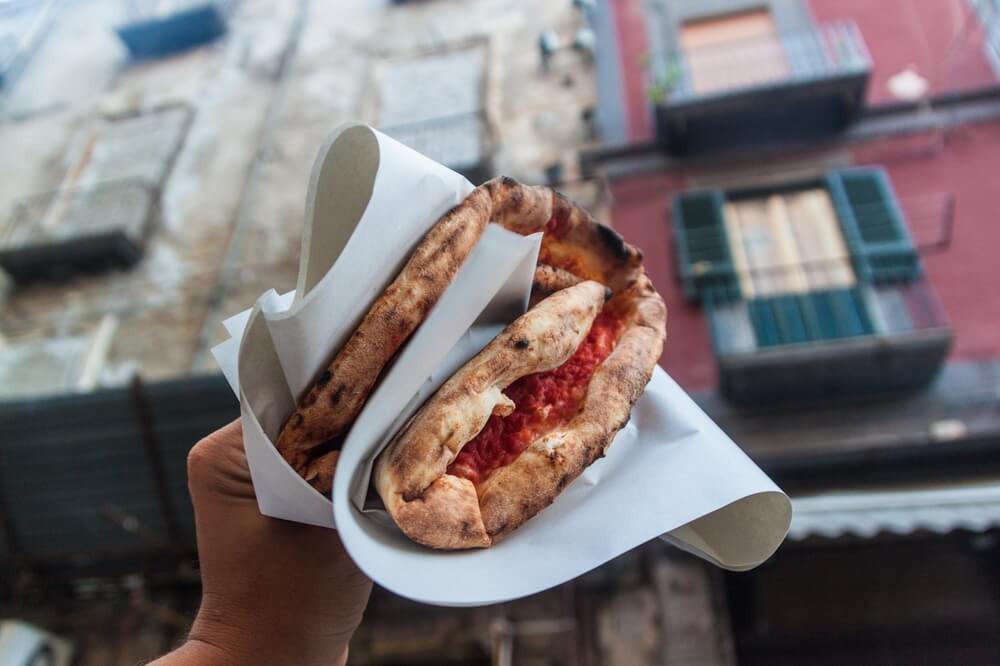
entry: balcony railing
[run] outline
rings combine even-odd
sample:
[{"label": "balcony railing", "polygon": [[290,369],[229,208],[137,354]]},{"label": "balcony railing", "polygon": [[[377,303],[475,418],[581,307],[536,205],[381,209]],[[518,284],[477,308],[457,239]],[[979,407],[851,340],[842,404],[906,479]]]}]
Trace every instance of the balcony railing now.
[{"label": "balcony railing", "polygon": [[[948,352],[953,336],[947,317],[931,284],[923,277],[880,284],[857,282],[850,268],[850,256],[826,261],[737,272],[739,281],[775,286],[772,290],[745,299],[734,286],[705,289],[701,295],[718,364],[721,392],[737,403],[753,403],[875,393],[913,389],[927,384],[935,375]],[[809,286],[810,281],[823,283],[819,288]]]},{"label": "balcony railing", "polygon": [[382,131],[419,152],[463,174],[474,184],[478,184],[492,177],[492,159],[496,149],[496,139],[485,112],[479,111],[444,116],[381,128]]},{"label": "balcony railing", "polygon": [[654,85],[661,85],[665,104],[680,104],[696,98],[732,94],[765,86],[786,85],[851,75],[867,71],[871,66],[871,59],[857,26],[853,21],[839,21],[812,29],[766,37],[746,38],[679,51],[668,56],[655,73]]},{"label": "balcony railing", "polygon": [[838,131],[854,119],[862,103],[872,62],[860,32],[853,21],[840,21],[805,30],[736,40],[680,50],[652,60],[648,94],[657,108],[659,138],[674,152],[698,151],[754,143],[772,143],[786,135],[809,136]]},{"label": "balcony railing", "polygon": [[851,75],[867,71],[871,65],[870,58],[858,28],[853,21],[839,21],[808,30],[781,34],[772,37],[748,38],[694,48],[667,56],[653,81],[663,87],[664,103],[675,104],[710,96],[731,94],[763,86],[794,85],[799,82]]},{"label": "balcony railing", "polygon": [[[912,281],[878,285],[858,283],[851,279],[838,280],[840,284],[812,290],[781,291],[746,299],[735,297],[731,289],[708,289],[702,295],[709,321],[715,350],[720,357],[859,337],[892,335],[930,329],[949,328],[948,320],[934,290],[924,277]],[[765,275],[776,282],[792,283],[803,274],[797,270],[792,278],[786,267],[749,272],[759,284]],[[849,262],[847,258],[836,265],[806,267],[811,275],[847,277],[850,273]]]},{"label": "balcony railing", "polygon": [[84,188],[67,188],[33,196],[19,202],[7,224],[0,231],[0,266],[19,282],[28,282],[37,279],[60,278],[75,272],[97,270],[110,266],[127,266],[135,263],[142,255],[147,235],[158,211],[158,189],[140,179],[126,179]]}]

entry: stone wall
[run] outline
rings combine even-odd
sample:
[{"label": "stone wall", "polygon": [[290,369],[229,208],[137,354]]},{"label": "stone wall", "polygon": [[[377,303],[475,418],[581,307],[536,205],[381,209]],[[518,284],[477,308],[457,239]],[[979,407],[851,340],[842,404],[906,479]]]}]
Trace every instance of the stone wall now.
[{"label": "stone wall", "polygon": [[[566,45],[586,22],[568,3],[439,0],[401,5],[364,0],[273,2],[246,0],[233,4],[227,36],[212,45],[164,59],[132,64],[112,30],[127,17],[125,0],[90,0],[66,5],[59,12],[27,67],[0,98],[0,152],[16,156],[17,169],[8,168],[0,182],[0,236],[22,200],[40,193],[93,184],[75,172],[92,159],[92,136],[110,121],[178,105],[190,110],[190,120],[168,175],[160,181],[159,212],[142,262],[130,269],[75,277],[59,282],[16,286],[8,292],[0,326],[0,342],[14,349],[41,339],[93,335],[107,314],[117,319],[116,333],[105,351],[103,379],[113,383],[135,368],[150,380],[216,369],[207,349],[221,337],[220,319],[248,305],[267,288],[290,289],[294,283],[308,173],[320,142],[335,126],[348,121],[384,122],[379,82],[391,65],[475,43],[483,54],[481,90],[475,91],[494,140],[490,147],[492,171],[542,183],[546,167],[562,161],[564,179],[575,178],[576,149],[590,137],[581,113],[594,102],[590,56],[568,48],[558,53],[547,71],[541,69],[536,40],[543,29],[554,29]],[[396,95],[393,125],[410,115],[419,120],[424,106],[419,96]],[[597,200],[594,187],[575,188],[587,204]]]}]

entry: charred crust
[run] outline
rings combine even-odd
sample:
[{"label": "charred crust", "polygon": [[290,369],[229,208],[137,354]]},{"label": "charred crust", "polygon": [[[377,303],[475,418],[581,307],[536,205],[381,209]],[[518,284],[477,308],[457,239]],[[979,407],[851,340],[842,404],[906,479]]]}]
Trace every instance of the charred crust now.
[{"label": "charred crust", "polygon": [[316,386],[321,387],[325,386],[330,380],[332,376],[329,369],[324,371],[316,381]]},{"label": "charred crust", "polygon": [[617,259],[624,260],[628,259],[631,255],[631,249],[619,233],[607,226],[601,223],[595,223],[594,227],[599,238]]},{"label": "charred crust", "polygon": [[527,349],[530,345],[530,341],[526,338],[519,338],[514,341],[514,347],[518,349]]},{"label": "charred crust", "polygon": [[303,399],[302,403],[304,407],[308,407],[312,406],[316,402],[318,394],[317,390],[311,390]]},{"label": "charred crust", "polygon": [[340,386],[330,395],[329,399],[330,405],[336,405],[339,401],[342,394],[345,388],[344,386]]},{"label": "charred crust", "polygon": [[570,474],[563,474],[560,478],[557,484],[557,491],[561,492],[569,483],[572,479]]},{"label": "charred crust", "polygon": [[[305,456],[302,462],[305,465],[309,465],[313,462],[332,451],[339,450],[343,443],[343,438],[340,433],[336,433],[333,437],[329,438],[314,446],[305,452]],[[310,467],[306,469],[315,469]]]},{"label": "charred crust", "polygon": [[606,302],[610,300],[612,298],[613,294],[613,290],[609,287],[605,287],[604,296],[604,301]]},{"label": "charred crust", "polygon": [[511,210],[519,210],[522,206],[524,202],[524,191],[519,187],[511,187],[510,194],[509,203]]}]

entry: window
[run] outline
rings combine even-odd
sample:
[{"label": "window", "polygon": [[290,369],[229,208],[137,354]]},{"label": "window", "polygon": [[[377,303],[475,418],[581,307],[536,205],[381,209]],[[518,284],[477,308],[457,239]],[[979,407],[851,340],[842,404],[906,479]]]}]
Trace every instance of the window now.
[{"label": "window", "polygon": [[826,190],[817,187],[790,193],[780,193],[727,202],[724,208],[724,217],[729,246],[742,295],[747,298],[769,296],[786,293],[803,293],[820,289],[853,286],[856,280],[849,262],[848,251],[829,195]]},{"label": "window", "polygon": [[951,346],[952,332],[929,283],[921,277],[920,263],[887,176],[880,168],[856,168],[834,171],[813,180],[741,191],[701,190],[676,195],[673,202],[673,224],[679,276],[688,299],[702,304],[716,356],[720,392],[735,403],[797,402],[831,396],[909,390],[927,385],[935,376]]},{"label": "window", "polygon": [[897,285],[911,281],[919,274],[919,263],[888,180],[880,169],[850,169],[830,172],[823,180],[789,185],[777,189],[727,192],[707,190],[678,195],[674,203],[674,225],[682,278],[688,297],[706,305],[718,353],[733,353],[780,345],[873,334],[877,331],[899,330],[916,320],[905,313],[906,292]]},{"label": "window", "polygon": [[389,62],[382,65],[378,77],[379,100],[378,123],[381,130],[417,151],[463,174],[476,185],[492,176],[492,137],[486,114],[486,49],[481,45],[472,45]]},{"label": "window", "polygon": [[681,26],[680,43],[686,57],[692,90],[700,95],[782,79],[789,75],[789,67],[779,35],[772,16],[765,8],[721,17],[688,22]]}]

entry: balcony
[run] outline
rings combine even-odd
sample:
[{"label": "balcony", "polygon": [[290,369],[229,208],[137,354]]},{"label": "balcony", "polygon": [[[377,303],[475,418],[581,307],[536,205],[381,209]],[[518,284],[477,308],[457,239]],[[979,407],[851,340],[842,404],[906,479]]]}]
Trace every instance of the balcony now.
[{"label": "balcony", "polygon": [[73,274],[96,272],[115,267],[130,267],[143,256],[147,236],[156,217],[158,206],[158,190],[140,180],[121,180],[88,188],[60,190],[33,196],[18,203],[12,218],[0,236],[0,266],[18,283],[65,278]]},{"label": "balcony", "polygon": [[10,218],[0,225],[0,266],[18,283],[41,279],[61,279],[77,272],[94,272],[105,268],[131,266],[141,258],[147,237],[157,218],[160,190],[185,137],[191,114],[187,106],[168,106],[153,112],[97,122],[82,134],[83,149],[76,152],[59,188],[16,201]]},{"label": "balcony", "polygon": [[[800,402],[825,398],[912,390],[928,385],[939,370],[951,346],[953,335],[945,314],[930,283],[923,277],[914,280],[887,284],[860,283],[797,293],[786,293],[743,299],[733,297],[732,290],[712,289],[703,292],[702,299],[717,359],[720,392],[732,402],[743,405],[782,402]],[[809,270],[818,275],[835,276],[846,264],[835,266],[813,266]],[[789,271],[777,268],[767,279],[776,280]]]},{"label": "balcony", "polygon": [[844,21],[792,33],[778,33],[687,48],[652,61],[650,96],[654,104],[658,139],[667,151],[679,155],[715,152],[734,148],[800,141],[835,133],[852,123],[862,107],[872,63],[861,35],[854,22]]},{"label": "balcony", "polygon": [[953,334],[921,263],[920,254],[947,250],[954,225],[955,196],[944,191],[898,198],[885,171],[875,166],[835,170],[810,180],[731,190],[696,190],[675,194],[671,213],[678,277],[689,301],[702,303],[717,361],[720,392],[737,405],[801,401],[918,389],[932,380],[950,350]]},{"label": "balcony", "polygon": [[476,186],[493,176],[493,158],[496,148],[496,140],[490,124],[484,112],[477,111],[444,116],[381,128],[383,132],[419,152],[460,173]]}]

